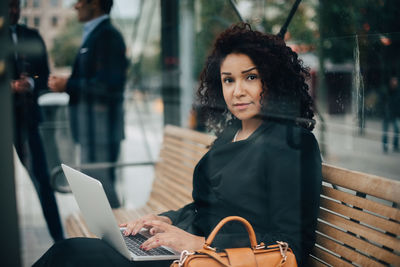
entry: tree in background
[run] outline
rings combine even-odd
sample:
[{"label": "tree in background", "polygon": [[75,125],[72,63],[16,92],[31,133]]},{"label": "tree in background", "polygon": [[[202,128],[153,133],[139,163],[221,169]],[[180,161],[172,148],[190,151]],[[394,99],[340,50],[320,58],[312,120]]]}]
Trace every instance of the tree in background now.
[{"label": "tree in background", "polygon": [[202,70],[207,54],[211,51],[214,40],[220,33],[232,24],[241,21],[228,1],[223,1],[219,0],[217,1],[199,0],[195,6],[195,13],[197,21],[195,31],[196,31],[195,44],[195,68],[194,72],[195,78],[198,78],[201,70]]},{"label": "tree in background", "polygon": [[61,67],[72,66],[74,62],[75,57],[79,48],[81,44],[82,36],[82,26],[75,18],[70,20],[65,24],[64,28],[54,40],[54,44],[52,49],[50,52],[51,56],[56,67]]}]

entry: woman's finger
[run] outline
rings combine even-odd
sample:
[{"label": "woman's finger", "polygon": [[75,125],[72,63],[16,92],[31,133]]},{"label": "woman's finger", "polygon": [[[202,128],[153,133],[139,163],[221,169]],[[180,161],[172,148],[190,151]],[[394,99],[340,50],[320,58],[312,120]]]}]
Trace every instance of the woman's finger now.
[{"label": "woman's finger", "polygon": [[164,231],[157,227],[152,227],[149,231],[149,232],[151,235],[155,235],[155,234],[164,232]]},{"label": "woman's finger", "polygon": [[146,240],[140,247],[142,249],[147,251],[148,250],[156,248],[167,244],[165,244],[165,239],[164,239],[162,234],[156,234],[156,235]]},{"label": "woman's finger", "polygon": [[161,216],[157,216],[153,214],[149,214],[144,216],[137,220],[128,223],[120,224],[120,227],[125,227],[124,235],[135,235],[143,228],[149,229],[151,231],[151,235],[159,232],[163,232],[164,230],[157,226],[157,222],[169,225],[169,223],[160,220],[170,221],[168,220],[170,219],[166,219]]},{"label": "woman's finger", "polygon": [[176,227],[172,225],[162,221],[156,220],[152,220],[146,223],[150,226],[152,227],[150,228],[154,228],[158,231],[165,232],[170,231],[174,231],[172,230],[178,229]]},{"label": "woman's finger", "polygon": [[132,234],[132,232],[136,224],[136,221],[133,221],[133,222],[126,224],[124,232],[124,235],[127,236],[131,234]]},{"label": "woman's finger", "polygon": [[150,229],[152,227],[148,224],[148,220],[144,219],[142,219],[138,221],[135,226],[132,230],[132,235],[136,235],[142,228]]}]

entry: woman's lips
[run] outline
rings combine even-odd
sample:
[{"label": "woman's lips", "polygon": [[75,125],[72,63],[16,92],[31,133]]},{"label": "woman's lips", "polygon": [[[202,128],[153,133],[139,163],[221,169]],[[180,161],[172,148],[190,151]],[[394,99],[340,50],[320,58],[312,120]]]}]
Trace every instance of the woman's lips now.
[{"label": "woman's lips", "polygon": [[234,107],[240,110],[248,109],[246,108],[251,104],[249,103],[237,103],[233,105]]}]

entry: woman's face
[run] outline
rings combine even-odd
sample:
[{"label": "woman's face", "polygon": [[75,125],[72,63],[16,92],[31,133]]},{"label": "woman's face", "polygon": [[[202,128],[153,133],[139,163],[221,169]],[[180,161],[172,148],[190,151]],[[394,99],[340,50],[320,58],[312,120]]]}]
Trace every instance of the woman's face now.
[{"label": "woman's face", "polygon": [[237,118],[243,121],[254,119],[256,115],[260,114],[261,108],[260,100],[261,100],[262,85],[261,78],[255,64],[252,61],[247,55],[234,53],[228,55],[223,61],[220,68],[223,94],[227,107],[232,114]]}]

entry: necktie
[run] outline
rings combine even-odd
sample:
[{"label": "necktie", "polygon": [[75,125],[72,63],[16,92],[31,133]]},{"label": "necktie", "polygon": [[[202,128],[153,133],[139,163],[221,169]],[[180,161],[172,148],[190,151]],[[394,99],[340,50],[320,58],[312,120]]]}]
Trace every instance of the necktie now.
[{"label": "necktie", "polygon": [[[11,25],[13,26],[10,26],[11,35],[14,46],[15,47],[17,46],[18,42],[18,38],[16,29],[16,25]],[[16,61],[18,58],[18,56],[17,49],[14,49],[14,54]]]},{"label": "necktie", "polygon": [[16,27],[17,26],[14,25],[10,26],[11,33],[13,42],[15,45],[18,43],[18,38],[17,34]]}]

